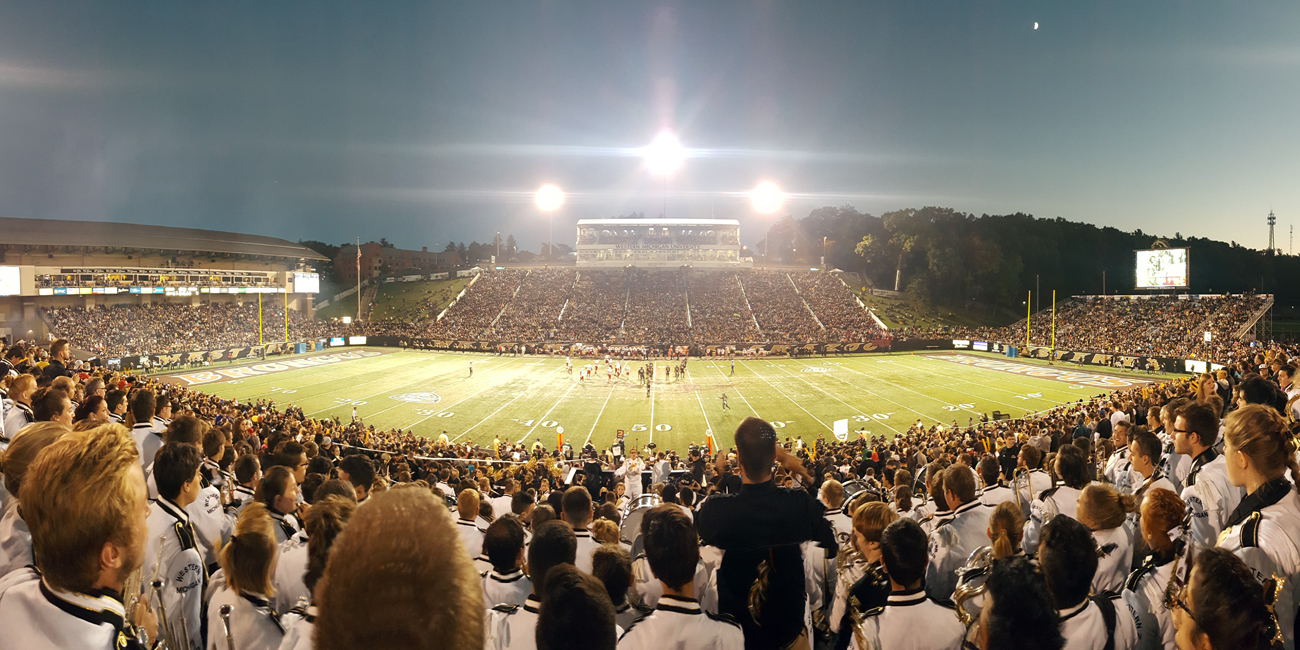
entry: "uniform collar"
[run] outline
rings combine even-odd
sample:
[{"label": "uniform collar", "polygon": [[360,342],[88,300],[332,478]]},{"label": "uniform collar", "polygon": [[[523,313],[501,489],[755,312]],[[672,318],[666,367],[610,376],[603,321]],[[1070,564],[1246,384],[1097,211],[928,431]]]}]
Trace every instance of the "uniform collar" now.
[{"label": "uniform collar", "polygon": [[926,595],[923,587],[916,589],[899,591],[895,591],[890,594],[888,598],[888,606],[895,607],[919,605],[926,601]]},{"label": "uniform collar", "polygon": [[1186,481],[1186,486],[1193,486],[1199,473],[1199,471],[1219,457],[1218,454],[1213,447],[1207,447],[1204,451],[1197,455],[1193,461],[1191,469],[1188,474]]},{"label": "uniform collar", "polygon": [[954,517],[957,515],[962,514],[982,505],[978,500],[973,500],[960,506],[951,513]]},{"label": "uniform collar", "polygon": [[24,412],[29,415],[34,415],[34,413],[29,405],[18,401],[14,401],[13,404]]},{"label": "uniform collar", "polygon": [[138,429],[152,429],[151,423],[147,422],[136,422],[132,428],[133,430]]},{"label": "uniform collar", "polygon": [[1263,484],[1253,492],[1245,497],[1231,514],[1224,528],[1225,530],[1242,522],[1253,513],[1280,502],[1294,488],[1284,475]]},{"label": "uniform collar", "polygon": [[506,583],[516,582],[524,577],[522,569],[515,569],[514,571],[504,574],[499,573],[494,569],[489,574],[489,578],[497,582]]},{"label": "uniform collar", "polygon": [[702,613],[698,602],[693,598],[665,594],[661,597],[656,606],[656,610],[673,612],[690,615],[698,615]]},{"label": "uniform collar", "polygon": [[457,519],[456,521],[457,525],[467,526],[477,528],[477,524],[471,520]]},{"label": "uniform collar", "polygon": [[575,537],[586,538],[590,538],[590,532],[584,529],[574,531]]},{"label": "uniform collar", "polygon": [[111,624],[116,629],[123,629],[125,609],[119,593],[107,590],[96,590],[89,593],[67,592],[50,587],[42,577],[40,584],[41,593],[49,602],[65,613],[95,625]]},{"label": "uniform collar", "polygon": [[535,614],[539,612],[540,605],[540,601],[536,599],[536,595],[530,594],[525,601],[523,607],[524,610]]},{"label": "uniform collar", "polygon": [[1090,602],[1090,600],[1086,598],[1079,604],[1070,608],[1058,610],[1059,622],[1063,624],[1066,621],[1078,615],[1084,611]]},{"label": "uniform collar", "polygon": [[161,510],[183,523],[189,523],[189,517],[185,510],[169,499],[160,497],[156,502]]}]

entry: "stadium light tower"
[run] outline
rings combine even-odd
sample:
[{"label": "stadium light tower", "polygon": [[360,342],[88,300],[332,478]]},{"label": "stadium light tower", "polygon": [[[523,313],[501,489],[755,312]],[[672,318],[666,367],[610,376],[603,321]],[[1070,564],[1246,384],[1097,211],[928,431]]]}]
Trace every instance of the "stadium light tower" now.
[{"label": "stadium light tower", "polygon": [[565,194],[559,187],[553,184],[545,184],[538,189],[535,194],[535,204],[538,209],[548,214],[549,227],[548,246],[550,254],[554,256],[553,233],[553,214],[564,204]]},{"label": "stadium light tower", "polygon": [[[783,207],[786,197],[785,193],[773,181],[761,181],[749,193],[751,205],[755,211],[761,214],[768,215],[775,213]],[[769,242],[770,236],[765,236],[764,243],[764,258],[768,257]]]}]

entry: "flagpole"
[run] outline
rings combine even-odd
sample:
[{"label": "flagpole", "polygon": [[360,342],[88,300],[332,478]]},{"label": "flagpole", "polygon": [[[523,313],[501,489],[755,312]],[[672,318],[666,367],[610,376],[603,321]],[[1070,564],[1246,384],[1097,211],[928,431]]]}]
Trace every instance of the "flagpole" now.
[{"label": "flagpole", "polygon": [[263,324],[262,301],[262,295],[259,287],[258,300],[258,311],[259,333],[259,346],[263,344]]},{"label": "flagpole", "polygon": [[1029,340],[1030,320],[1032,313],[1032,290],[1029,290],[1026,303],[1027,305],[1026,332],[1025,343],[1026,351],[1029,346]]},{"label": "flagpole", "polygon": [[1052,310],[1051,333],[1051,346],[1053,353],[1055,348],[1055,317],[1056,313],[1055,306],[1055,296],[1056,290],[1053,288],[1052,297]]},{"label": "flagpole", "polygon": [[359,236],[356,240],[356,247],[357,255],[356,259],[357,281],[357,315],[356,319],[359,325],[361,310],[361,293],[360,289],[361,285],[361,254],[359,240]]}]

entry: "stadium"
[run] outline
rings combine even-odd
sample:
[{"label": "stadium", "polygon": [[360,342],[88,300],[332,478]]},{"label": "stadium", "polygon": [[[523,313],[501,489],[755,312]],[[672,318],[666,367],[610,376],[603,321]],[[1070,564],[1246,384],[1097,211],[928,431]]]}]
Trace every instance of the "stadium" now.
[{"label": "stadium", "polygon": [[29,3],[5,7],[0,31],[0,650],[1295,650],[1300,626],[1300,259],[1294,252],[1296,106],[1295,3],[1218,8],[1132,4],[880,3],[423,3],[395,0],[379,5],[255,3]]}]

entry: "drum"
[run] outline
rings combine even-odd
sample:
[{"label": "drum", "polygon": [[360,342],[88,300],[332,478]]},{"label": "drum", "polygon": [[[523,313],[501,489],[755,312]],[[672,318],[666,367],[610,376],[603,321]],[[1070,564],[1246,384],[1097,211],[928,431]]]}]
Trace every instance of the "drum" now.
[{"label": "drum", "polygon": [[620,528],[620,536],[622,541],[631,545],[631,554],[634,559],[644,550],[640,539],[641,534],[640,529],[642,519],[648,510],[662,503],[661,497],[656,494],[645,494],[627,503]]}]

